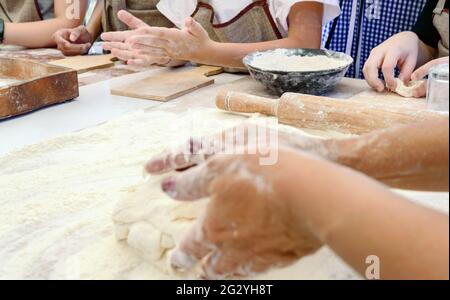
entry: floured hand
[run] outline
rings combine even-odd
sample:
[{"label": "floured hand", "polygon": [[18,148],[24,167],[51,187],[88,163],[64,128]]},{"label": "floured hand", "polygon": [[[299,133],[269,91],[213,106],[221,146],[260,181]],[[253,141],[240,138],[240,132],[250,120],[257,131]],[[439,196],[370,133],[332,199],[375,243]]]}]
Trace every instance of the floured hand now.
[{"label": "floured hand", "polygon": [[237,149],[246,154],[258,153],[264,155],[269,156],[271,152],[279,146],[288,147],[296,150],[310,152],[319,156],[331,159],[334,157],[332,143],[333,140],[323,140],[255,124],[247,122],[242,125],[225,130],[218,134],[199,138],[193,137],[174,149],[168,150],[152,158],[145,166],[146,171],[151,174],[162,174],[176,170],[183,170],[202,163],[209,159],[213,156],[219,154],[235,154]]},{"label": "floured hand", "polygon": [[[447,56],[448,57],[444,57],[437,59],[431,61],[417,69],[411,76],[412,80],[416,80],[418,81],[422,79],[426,76],[427,76],[431,68],[436,65],[443,64],[448,64],[449,62],[449,57]],[[413,96],[418,98],[423,97],[425,97],[427,92],[427,85],[425,80],[424,83],[414,90],[413,95]]]},{"label": "floured hand", "polygon": [[84,25],[73,29],[61,29],[55,32],[53,36],[53,39],[57,45],[58,50],[60,50],[64,55],[68,56],[72,56],[79,55],[87,53],[92,45],[94,38]]},{"label": "floured hand", "polygon": [[163,190],[173,198],[184,201],[191,201],[211,197],[206,210],[182,242],[172,254],[171,259],[172,266],[179,271],[190,271],[200,263],[205,278],[212,279],[246,276],[263,272],[273,267],[281,267],[293,263],[304,256],[313,253],[321,247],[321,243],[296,216],[297,204],[285,194],[286,187],[281,170],[299,156],[289,150],[280,150],[280,160],[275,166],[260,166],[258,155],[224,156],[216,156],[208,161],[207,163],[175,176],[165,179],[162,183]]}]

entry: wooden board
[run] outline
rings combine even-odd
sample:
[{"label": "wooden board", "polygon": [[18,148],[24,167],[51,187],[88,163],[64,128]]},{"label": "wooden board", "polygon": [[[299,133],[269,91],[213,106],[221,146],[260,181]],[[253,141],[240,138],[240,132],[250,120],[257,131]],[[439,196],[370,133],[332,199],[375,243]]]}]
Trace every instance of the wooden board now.
[{"label": "wooden board", "polygon": [[415,98],[406,98],[399,95],[395,93],[387,91],[383,93],[379,93],[373,90],[367,90],[356,95],[348,99],[350,100],[359,102],[370,103],[374,105],[383,107],[387,108],[398,109],[414,109],[418,111],[426,110],[427,106],[426,99],[424,98],[419,99]]},{"label": "wooden board", "polygon": [[115,58],[111,55],[93,55],[91,56],[87,55],[82,56],[76,56],[50,62],[50,64],[57,66],[64,67],[76,70],[79,73],[81,73],[96,69],[110,67],[114,65],[114,63],[111,59]]},{"label": "wooden board", "polygon": [[125,85],[114,87],[110,91],[114,95],[150,100],[162,101],[165,102],[180,97],[203,87],[214,84],[215,80],[207,77],[223,72],[223,68],[210,66],[202,66],[194,69],[194,70],[182,72],[174,72],[168,69],[161,74],[153,76]]},{"label": "wooden board", "polygon": [[30,112],[43,107],[67,101],[75,98],[79,96],[77,71],[32,61],[6,58],[0,58],[0,78],[10,78],[12,83],[4,86],[0,87],[0,119],[11,117]]}]

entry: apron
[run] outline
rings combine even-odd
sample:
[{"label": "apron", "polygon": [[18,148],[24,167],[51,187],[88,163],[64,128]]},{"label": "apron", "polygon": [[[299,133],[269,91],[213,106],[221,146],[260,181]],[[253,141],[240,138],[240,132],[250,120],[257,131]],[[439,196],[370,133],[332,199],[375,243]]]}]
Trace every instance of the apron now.
[{"label": "apron", "polygon": [[128,30],[128,27],[117,18],[117,13],[121,10],[126,10],[146,23],[150,26],[163,27],[174,27],[171,21],[165,17],[162,13],[160,13],[156,7],[160,0],[105,0],[105,5],[102,19],[103,31],[121,31]]},{"label": "apron", "polygon": [[214,24],[214,19],[215,13],[213,7],[209,4],[209,0],[199,0],[197,7],[191,17],[203,26],[208,33],[211,39],[217,42],[228,43],[253,43],[269,41],[281,39],[282,37],[270,12],[267,0],[255,0],[235,17],[231,20],[225,23],[219,24]]},{"label": "apron", "polygon": [[441,39],[439,42],[438,47],[439,53],[439,57],[444,57],[449,56],[449,14],[447,9],[445,9],[445,5],[446,1],[444,0],[440,0],[434,11],[433,24],[438,31],[440,35]]},{"label": "apron", "polygon": [[31,22],[39,21],[43,20],[39,7],[37,0],[0,0],[0,18],[7,22],[12,23],[12,22],[16,23]]}]

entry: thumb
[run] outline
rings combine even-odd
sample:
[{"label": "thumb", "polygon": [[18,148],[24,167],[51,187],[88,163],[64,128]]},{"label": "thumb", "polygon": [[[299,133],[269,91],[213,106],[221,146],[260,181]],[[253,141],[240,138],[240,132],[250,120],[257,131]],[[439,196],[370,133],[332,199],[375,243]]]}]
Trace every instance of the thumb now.
[{"label": "thumb", "polygon": [[144,26],[147,26],[147,24],[141,20],[130,13],[124,10],[122,10],[118,12],[118,18],[124,23],[131,29],[137,29]]},{"label": "thumb", "polygon": [[189,201],[198,200],[210,196],[211,191],[210,188],[211,184],[224,170],[229,164],[225,156],[217,156],[206,163],[165,179],[162,183],[162,187],[163,191],[176,200],[184,200]]},{"label": "thumb", "polygon": [[69,38],[72,43],[76,42],[80,36],[84,28],[84,26],[80,26],[78,27],[73,30],[72,31]]},{"label": "thumb", "polygon": [[427,75],[430,68],[432,67],[433,63],[434,62],[430,62],[422,66],[412,73],[414,74],[411,75],[411,79],[415,81],[421,80],[422,79]]},{"label": "thumb", "polygon": [[204,38],[205,37],[209,37],[208,33],[207,32],[202,26],[201,24],[196,21],[191,17],[187,17],[185,21],[185,27],[189,33],[196,37],[200,37]]}]

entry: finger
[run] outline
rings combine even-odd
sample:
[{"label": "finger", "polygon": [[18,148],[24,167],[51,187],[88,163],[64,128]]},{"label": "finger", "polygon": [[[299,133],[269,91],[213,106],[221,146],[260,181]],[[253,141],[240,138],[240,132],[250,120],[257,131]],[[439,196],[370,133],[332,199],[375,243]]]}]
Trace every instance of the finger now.
[{"label": "finger", "polygon": [[398,62],[398,58],[396,54],[391,53],[387,55],[386,55],[383,62],[382,66],[382,70],[383,74],[386,84],[389,89],[394,90],[396,89],[397,85],[395,77],[395,67],[396,69]]},{"label": "finger", "polygon": [[171,266],[178,271],[188,271],[195,267],[197,263],[210,253],[216,249],[213,245],[206,240],[203,228],[203,218],[201,217],[196,223],[189,231],[178,247],[172,252],[170,259]]},{"label": "finger", "polygon": [[146,23],[141,20],[130,13],[124,10],[122,10],[118,12],[118,18],[130,28],[133,29],[137,29],[141,27],[148,26]]},{"label": "finger", "polygon": [[202,142],[196,139],[192,138],[187,142],[181,146],[177,149],[171,152],[167,152],[161,155],[154,158],[147,163],[145,167],[146,172],[153,175],[157,175],[169,172],[170,171],[188,168],[198,163],[202,160],[202,155],[201,151],[202,147]]},{"label": "finger", "polygon": [[169,42],[166,40],[148,35],[136,35],[126,40],[131,45],[141,45],[150,46],[154,48],[167,49],[169,46]]},{"label": "finger", "polygon": [[164,192],[174,199],[178,200],[191,201],[201,199],[210,196],[211,191],[210,186],[219,174],[223,173],[229,165],[229,157],[223,156],[216,156],[206,163],[190,169],[184,172],[168,178],[162,182],[162,188]]},{"label": "finger", "polygon": [[427,76],[429,71],[436,63],[436,61],[430,61],[416,70],[411,76],[412,80],[420,80]]},{"label": "finger", "polygon": [[70,34],[69,31],[63,31],[55,34],[54,37],[53,37],[56,44],[63,44],[67,41]]},{"label": "finger", "polygon": [[190,33],[194,36],[199,37],[203,37],[208,36],[208,34],[201,24],[196,21],[191,17],[187,17],[185,21],[185,26],[189,33]]},{"label": "finger", "polygon": [[409,55],[405,60],[402,65],[401,65],[399,78],[404,82],[408,82],[411,80],[411,76],[416,66],[417,62],[417,56],[415,55]]},{"label": "finger", "polygon": [[245,262],[241,262],[240,259],[236,259],[237,256],[242,258],[242,254],[233,255],[231,251],[224,252],[218,250],[210,252],[202,262],[202,273],[201,277],[208,280],[217,280],[229,278],[233,276],[247,276],[251,274],[250,267],[250,262],[247,261],[248,264],[247,267]]},{"label": "finger", "polygon": [[134,53],[133,52],[128,50],[113,49],[112,48],[111,53],[114,57],[118,58],[123,61],[127,61],[136,58]]},{"label": "finger", "polygon": [[426,96],[427,92],[427,81],[424,81],[423,83],[419,85],[416,89],[414,89],[413,93],[413,97],[418,98],[422,98]]},{"label": "finger", "polygon": [[364,75],[365,79],[370,86],[374,89],[379,92],[383,92],[385,88],[384,84],[379,77],[379,70],[381,66],[382,62],[382,55],[378,53],[373,53],[369,58],[366,63],[363,70]]},{"label": "finger", "polygon": [[108,50],[112,51],[113,49],[124,50],[129,50],[129,46],[124,43],[118,42],[104,42],[103,44],[103,48],[104,50]]},{"label": "finger", "polygon": [[111,42],[123,42],[128,38],[133,35],[133,32],[131,31],[119,31],[115,32],[108,32],[104,33],[101,35],[101,39],[104,41]]},{"label": "finger", "polygon": [[76,42],[80,36],[85,27],[84,26],[80,26],[78,27],[73,30],[72,31],[70,35],[69,40],[72,42]]}]

